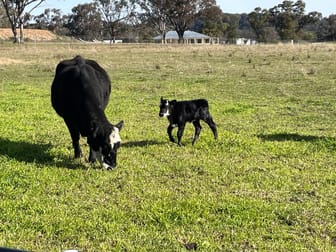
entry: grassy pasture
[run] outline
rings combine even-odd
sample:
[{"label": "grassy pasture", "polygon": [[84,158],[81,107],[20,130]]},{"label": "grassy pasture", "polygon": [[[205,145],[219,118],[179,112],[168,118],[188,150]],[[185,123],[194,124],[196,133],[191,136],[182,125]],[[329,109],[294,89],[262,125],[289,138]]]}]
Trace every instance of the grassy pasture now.
[{"label": "grassy pasture", "polygon": [[[195,249],[202,251],[334,251],[336,247],[336,101],[336,44],[295,45],[265,45],[245,47],[229,46],[193,46],[123,45],[114,46],[71,44],[27,44],[20,46],[0,44],[0,246],[36,251],[60,251],[73,248],[82,251],[179,251]],[[78,54],[97,60],[108,72],[113,83],[112,94],[106,113],[113,124],[122,119],[126,122],[121,134],[123,142],[119,152],[117,169],[109,172],[87,164],[88,147],[82,139],[84,158],[74,161],[70,138],[64,123],[53,110],[50,103],[50,88],[56,64],[61,60]],[[207,98],[210,104],[210,110],[218,127],[219,138],[216,143],[209,128],[205,125],[195,146],[191,145],[193,125],[187,125],[183,140],[184,148],[169,143],[166,133],[167,120],[158,117],[159,96],[178,99]]]}]

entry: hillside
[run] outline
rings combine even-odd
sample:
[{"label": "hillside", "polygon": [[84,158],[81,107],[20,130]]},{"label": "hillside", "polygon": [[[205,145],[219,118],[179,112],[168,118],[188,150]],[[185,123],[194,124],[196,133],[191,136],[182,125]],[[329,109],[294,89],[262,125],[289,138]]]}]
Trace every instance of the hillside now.
[{"label": "hillside", "polygon": [[[53,33],[49,31],[45,30],[33,29],[24,29],[24,33],[25,39],[29,39],[35,41],[35,40],[40,41],[48,41],[57,39],[57,36]],[[12,32],[10,28],[0,28],[0,40],[7,40],[13,37],[13,36]]]}]

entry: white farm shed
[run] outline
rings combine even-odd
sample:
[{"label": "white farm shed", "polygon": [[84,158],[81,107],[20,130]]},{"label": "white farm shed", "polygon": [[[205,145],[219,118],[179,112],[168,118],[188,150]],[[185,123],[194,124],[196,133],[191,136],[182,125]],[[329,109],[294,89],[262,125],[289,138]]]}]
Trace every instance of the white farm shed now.
[{"label": "white farm shed", "polygon": [[[184,44],[209,44],[218,43],[218,39],[214,39],[207,35],[188,30],[184,32],[184,37],[183,35],[184,40]],[[168,31],[165,37],[166,43],[178,43],[179,38],[177,32],[175,31]],[[153,38],[155,42],[161,43],[162,41],[162,35],[160,35]]]}]

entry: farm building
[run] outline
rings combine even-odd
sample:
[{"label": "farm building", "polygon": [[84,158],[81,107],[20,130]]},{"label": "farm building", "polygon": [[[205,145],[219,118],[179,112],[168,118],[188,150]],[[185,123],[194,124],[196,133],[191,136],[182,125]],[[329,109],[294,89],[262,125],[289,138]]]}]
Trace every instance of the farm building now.
[{"label": "farm building", "polygon": [[[185,45],[186,44],[213,44],[218,43],[218,39],[217,38],[213,38],[204,34],[199,33],[192,31],[188,30],[184,32],[184,36],[183,36]],[[168,43],[178,43],[179,38],[177,32],[175,31],[167,31],[165,39],[167,44]],[[161,43],[162,41],[162,35],[160,35],[153,38],[155,42]]]},{"label": "farm building", "polygon": [[256,40],[251,39],[247,38],[237,38],[236,41],[236,45],[253,45],[257,44]]}]

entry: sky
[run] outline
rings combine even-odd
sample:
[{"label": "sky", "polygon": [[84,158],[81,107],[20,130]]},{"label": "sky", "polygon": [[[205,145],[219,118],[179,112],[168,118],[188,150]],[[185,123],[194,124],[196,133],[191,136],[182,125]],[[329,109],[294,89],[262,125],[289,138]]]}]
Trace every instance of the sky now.
[{"label": "sky", "polygon": [[[228,13],[249,13],[253,11],[256,7],[260,7],[263,9],[268,9],[273,7],[283,2],[283,0],[227,0],[216,0],[218,6],[219,5],[223,12]],[[52,8],[61,9],[63,14],[70,14],[73,7],[79,4],[87,3],[93,1],[83,0],[46,0],[38,9],[33,12],[34,16],[35,15],[42,13],[44,9],[48,8]],[[306,13],[313,11],[317,11],[322,13],[323,17],[327,17],[332,14],[336,14],[336,0],[305,0],[306,6]],[[294,2],[297,0],[291,0]]]}]

